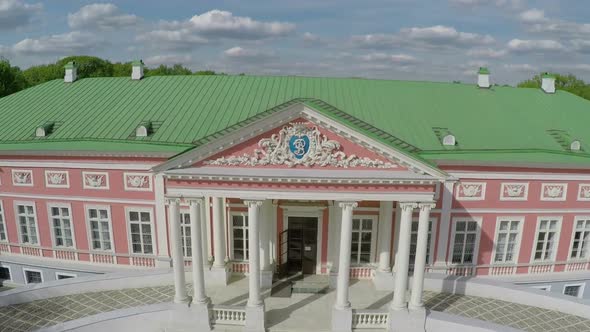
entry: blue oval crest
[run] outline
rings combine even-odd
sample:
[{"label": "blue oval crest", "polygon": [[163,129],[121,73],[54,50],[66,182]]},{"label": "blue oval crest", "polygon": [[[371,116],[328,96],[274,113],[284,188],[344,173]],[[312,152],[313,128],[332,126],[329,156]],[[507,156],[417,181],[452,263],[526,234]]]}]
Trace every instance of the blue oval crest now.
[{"label": "blue oval crest", "polygon": [[302,159],[307,153],[309,151],[310,141],[309,137],[305,135],[299,136],[292,135],[289,141],[289,147],[290,151],[294,154],[295,158],[300,159]]}]

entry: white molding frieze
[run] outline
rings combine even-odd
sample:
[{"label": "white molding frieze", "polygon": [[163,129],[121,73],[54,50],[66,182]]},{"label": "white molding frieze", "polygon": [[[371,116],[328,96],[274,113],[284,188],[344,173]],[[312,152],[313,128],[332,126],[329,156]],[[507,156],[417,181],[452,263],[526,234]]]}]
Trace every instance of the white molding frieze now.
[{"label": "white molding frieze", "polygon": [[365,157],[359,157],[353,154],[347,155],[340,150],[341,146],[340,142],[328,139],[326,135],[321,133],[317,126],[309,127],[305,122],[292,122],[282,128],[278,134],[272,134],[270,138],[263,138],[258,143],[259,149],[255,149],[252,154],[244,154],[240,156],[225,156],[204,162],[205,165],[226,166],[251,166],[284,165],[290,167],[301,165],[307,167],[317,166],[322,167],[328,166],[342,168],[359,167],[389,169],[399,167],[395,164]]},{"label": "white molding frieze", "polygon": [[460,182],[456,187],[456,191],[455,198],[458,200],[465,200],[463,201],[472,200],[484,200],[485,198],[486,182]]},{"label": "white molding frieze", "polygon": [[51,188],[69,188],[69,175],[68,171],[46,170],[45,173],[45,183],[46,187]]},{"label": "white molding frieze", "polygon": [[377,184],[384,185],[432,185],[441,182],[435,179],[430,180],[418,179],[364,179],[340,178],[329,179],[323,178],[297,178],[249,176],[231,176],[209,175],[181,175],[165,174],[165,178],[172,180],[195,180],[218,181],[258,182],[281,183],[306,183],[329,184],[369,184],[373,185]]},{"label": "white molding frieze", "polygon": [[151,174],[145,173],[124,173],[124,189],[127,191],[152,191],[152,183]]},{"label": "white molding frieze", "polygon": [[522,182],[518,182],[516,183],[502,183],[501,185],[500,200],[505,201],[526,201],[528,198],[528,183]]},{"label": "white molding frieze", "polygon": [[13,169],[12,172],[12,184],[15,186],[33,186],[33,171],[29,170]]}]

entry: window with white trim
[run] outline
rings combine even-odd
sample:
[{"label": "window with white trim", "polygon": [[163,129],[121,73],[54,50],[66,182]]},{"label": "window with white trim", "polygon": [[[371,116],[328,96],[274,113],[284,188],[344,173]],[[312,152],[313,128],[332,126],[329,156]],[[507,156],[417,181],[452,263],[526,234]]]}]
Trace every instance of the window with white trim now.
[{"label": "window with white trim", "polygon": [[572,284],[568,285],[565,285],[563,290],[563,294],[565,295],[572,296],[580,298],[582,297],[584,289],[584,284]]},{"label": "window with white trim", "polygon": [[74,246],[72,225],[71,214],[70,208],[66,206],[50,206],[49,210],[50,212],[50,221],[53,233],[54,243],[55,247],[64,247],[73,248]]},{"label": "window with white trim", "polygon": [[475,262],[476,258],[474,257],[476,248],[478,232],[478,222],[471,220],[456,220],[455,224],[453,244],[452,263],[457,264],[471,264]]},{"label": "window with white trim", "polygon": [[570,255],[570,259],[583,259],[589,257],[590,245],[590,219],[577,219],[575,225],[574,234],[572,240],[572,247]]},{"label": "window with white trim", "polygon": [[[410,264],[414,264],[416,255],[417,242],[418,228],[419,224],[418,220],[413,220],[411,227],[410,250]],[[426,263],[430,265],[430,260],[432,256],[432,251],[433,247],[432,244],[433,220],[431,219],[428,223],[427,249],[426,252]]]},{"label": "window with white trim", "polygon": [[232,214],[232,234],[233,256],[233,260],[248,260],[249,255],[248,248],[248,216],[245,214]]},{"label": "window with white trim", "polygon": [[10,268],[6,267],[4,267],[0,266],[0,281],[5,280],[12,280],[11,273],[11,272]]},{"label": "window with white trim", "polygon": [[180,213],[181,235],[181,239],[184,257],[191,257],[192,250],[191,233],[190,217],[190,213]]},{"label": "window with white trim", "polygon": [[25,203],[23,204],[17,204],[17,217],[20,233],[20,237],[21,243],[25,244],[38,245],[37,225],[36,214],[34,205]]},{"label": "window with white trim", "polygon": [[6,241],[8,240],[7,236],[6,225],[5,221],[3,205],[1,201],[0,202],[0,241]]},{"label": "window with white trim", "polygon": [[518,255],[518,244],[520,233],[520,228],[521,220],[505,219],[498,220],[496,233],[494,261],[496,263],[505,263],[516,262]]},{"label": "window with white trim", "polygon": [[88,222],[90,226],[91,246],[92,250],[100,250],[109,251],[113,249],[112,245],[111,234],[110,227],[111,229],[111,224],[110,213],[108,208],[96,208],[92,207],[87,209]]},{"label": "window with white trim", "polygon": [[534,261],[544,262],[545,261],[552,261],[554,260],[558,242],[559,224],[559,220],[555,218],[545,218],[539,220],[538,225],[537,232],[534,255]]},{"label": "window with white trim", "polygon": [[356,216],[353,217],[351,249],[351,264],[369,264],[371,261],[371,256],[373,244],[373,233],[376,223],[373,217],[367,216]]},{"label": "window with white trim", "polygon": [[42,283],[43,281],[42,274],[40,271],[32,270],[28,270],[24,269],[25,278],[26,284],[37,283]]},{"label": "window with white trim", "polygon": [[153,254],[152,222],[152,215],[151,211],[142,209],[129,209],[127,212],[131,241],[131,249],[133,254],[147,254],[145,255]]}]

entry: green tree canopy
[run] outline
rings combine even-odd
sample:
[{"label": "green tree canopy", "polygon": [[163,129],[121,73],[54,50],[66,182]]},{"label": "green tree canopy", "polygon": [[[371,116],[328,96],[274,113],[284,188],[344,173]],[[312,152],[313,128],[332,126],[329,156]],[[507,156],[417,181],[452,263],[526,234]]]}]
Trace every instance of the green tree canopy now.
[{"label": "green tree canopy", "polygon": [[[584,81],[578,78],[572,74],[556,74],[556,82],[555,80],[556,89],[561,90],[567,91],[571,93],[579,96],[586,99],[590,100],[590,85]],[[542,80],[541,75],[539,74],[530,79],[520,82],[517,86],[520,88],[540,88]]]},{"label": "green tree canopy", "polygon": [[27,84],[22,72],[19,67],[11,66],[9,61],[3,58],[0,58],[0,97],[2,97],[26,88]]}]

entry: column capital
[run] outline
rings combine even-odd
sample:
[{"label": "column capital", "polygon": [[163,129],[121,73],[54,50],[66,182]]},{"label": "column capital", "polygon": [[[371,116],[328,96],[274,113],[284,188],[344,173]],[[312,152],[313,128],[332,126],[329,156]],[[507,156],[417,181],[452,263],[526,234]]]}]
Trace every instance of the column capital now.
[{"label": "column capital", "polygon": [[432,202],[422,202],[418,204],[418,208],[419,207],[421,211],[428,211],[436,207],[436,203]]},{"label": "column capital", "polygon": [[176,204],[174,205],[179,205],[181,201],[181,198],[179,197],[166,197],[165,199],[166,205],[171,205]]},{"label": "column capital", "polygon": [[357,207],[358,207],[358,202],[352,201],[343,201],[338,203],[339,207],[343,209],[348,208],[353,209]]},{"label": "column capital", "polygon": [[202,205],[204,202],[204,197],[185,197],[184,200],[186,202],[190,205]]},{"label": "column capital", "polygon": [[401,202],[400,201],[399,206],[402,210],[403,211],[411,211],[416,208],[418,207],[418,203],[412,202]]},{"label": "column capital", "polygon": [[256,208],[262,206],[263,202],[263,200],[244,200],[244,204],[249,208]]}]

